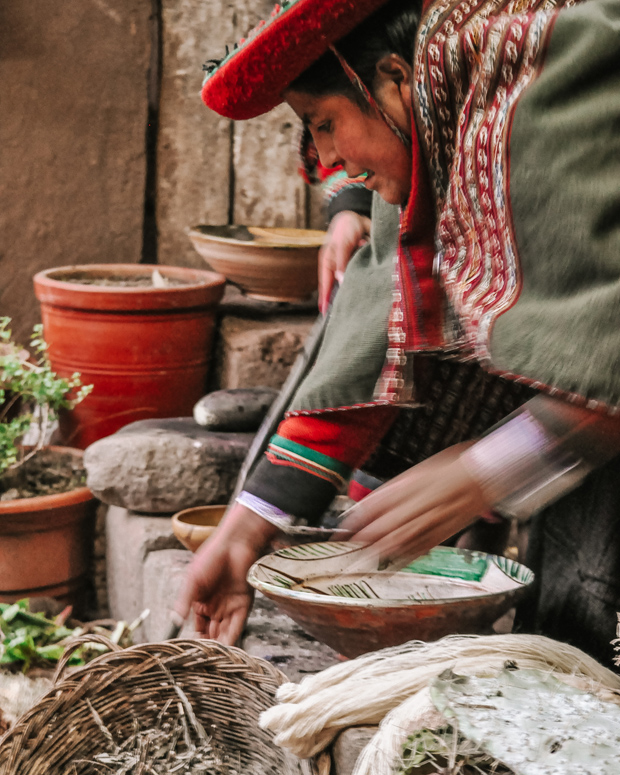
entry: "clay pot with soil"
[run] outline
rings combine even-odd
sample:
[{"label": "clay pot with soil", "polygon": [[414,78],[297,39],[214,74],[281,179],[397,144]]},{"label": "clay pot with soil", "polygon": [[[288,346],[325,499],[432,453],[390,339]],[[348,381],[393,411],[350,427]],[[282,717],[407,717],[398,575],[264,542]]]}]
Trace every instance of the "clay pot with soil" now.
[{"label": "clay pot with soil", "polygon": [[52,425],[60,409],[73,407],[88,394],[90,388],[82,386],[77,373],[65,380],[54,373],[47,357],[46,346],[37,327],[31,341],[33,355],[11,341],[10,320],[0,317],[0,498],[0,602],[12,602],[25,597],[55,597],[79,607],[86,594],[96,503],[95,498],[85,485],[85,472],[81,464],[82,450],[55,447],[47,445]]},{"label": "clay pot with soil", "polygon": [[[36,453],[11,477],[2,477],[0,487],[7,487],[0,496],[0,602],[14,602],[22,598],[53,597],[71,604],[79,611],[84,608],[88,591],[90,561],[97,502],[90,490],[85,486],[85,472],[81,465],[82,451],[63,447],[50,447]],[[24,492],[41,494],[23,497]]]},{"label": "clay pot with soil", "polygon": [[62,442],[82,449],[134,421],[152,418],[191,416],[194,405],[205,393],[217,305],[224,292],[225,278],[217,273],[176,267],[127,264],[94,264],[56,268],[37,273],[34,278],[35,293],[41,304],[42,319],[51,363],[57,373],[65,377],[76,371],[81,373],[84,381],[93,385],[93,392],[78,407],[59,416]]}]

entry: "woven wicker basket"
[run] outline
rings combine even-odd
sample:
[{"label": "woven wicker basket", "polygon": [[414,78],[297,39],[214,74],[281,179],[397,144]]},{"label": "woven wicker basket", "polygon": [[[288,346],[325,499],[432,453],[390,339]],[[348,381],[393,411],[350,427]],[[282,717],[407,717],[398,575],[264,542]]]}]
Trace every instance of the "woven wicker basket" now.
[{"label": "woven wicker basket", "polygon": [[97,636],[88,636],[87,641],[101,640],[114,649],[62,679],[69,654],[64,655],[55,685],[0,741],[0,772],[4,775],[82,775],[94,771],[88,763],[71,764],[77,760],[92,761],[92,756],[106,748],[104,725],[116,740],[132,735],[137,717],[145,729],[166,720],[166,714],[177,710],[180,701],[193,712],[218,750],[239,756],[240,770],[249,775],[310,775],[314,770],[310,762],[302,762],[273,744],[271,735],[258,727],[258,715],[273,704],[276,689],[287,677],[264,660],[249,656],[240,649],[223,646],[214,641],[182,640],[140,645],[122,650]]}]

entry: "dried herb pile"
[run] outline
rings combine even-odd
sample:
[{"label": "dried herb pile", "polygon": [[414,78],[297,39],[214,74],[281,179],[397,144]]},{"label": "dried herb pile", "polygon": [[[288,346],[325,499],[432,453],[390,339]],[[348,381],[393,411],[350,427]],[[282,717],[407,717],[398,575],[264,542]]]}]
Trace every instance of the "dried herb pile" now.
[{"label": "dried herb pile", "polygon": [[161,711],[154,726],[149,729],[141,728],[139,721],[135,717],[133,733],[121,742],[115,741],[113,734],[105,725],[89,701],[90,710],[106,742],[106,750],[94,755],[91,760],[75,760],[68,775],[80,775],[85,772],[94,775],[183,775],[242,775],[240,757],[218,749],[195,715],[185,694],[177,686],[180,702],[169,700]]}]

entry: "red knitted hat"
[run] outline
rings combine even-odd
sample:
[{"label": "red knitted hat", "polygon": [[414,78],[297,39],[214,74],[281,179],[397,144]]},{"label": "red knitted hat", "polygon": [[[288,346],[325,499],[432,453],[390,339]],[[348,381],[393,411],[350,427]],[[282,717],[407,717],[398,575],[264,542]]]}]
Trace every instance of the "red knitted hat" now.
[{"label": "red knitted hat", "polygon": [[275,7],[268,21],[262,22],[219,63],[214,62],[206,77],[202,91],[202,98],[206,105],[224,117],[239,120],[252,118],[268,112],[283,101],[282,92],[334,43],[346,35],[388,0],[291,0]]}]

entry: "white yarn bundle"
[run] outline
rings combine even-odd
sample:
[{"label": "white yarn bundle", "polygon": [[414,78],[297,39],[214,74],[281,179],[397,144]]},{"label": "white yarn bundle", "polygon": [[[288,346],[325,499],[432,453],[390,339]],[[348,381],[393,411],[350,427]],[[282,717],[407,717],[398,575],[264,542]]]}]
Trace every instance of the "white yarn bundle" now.
[{"label": "white yarn bundle", "polygon": [[542,636],[509,634],[484,636],[449,636],[435,643],[411,642],[401,646],[372,653],[329,668],[317,675],[304,678],[300,684],[284,684],[277,692],[279,704],[261,714],[260,725],[274,734],[276,744],[288,749],[301,758],[313,756],[326,747],[341,730],[350,726],[379,724],[392,711],[411,697],[410,704],[387,719],[358,762],[354,775],[377,775],[381,772],[389,773],[404,739],[414,729],[413,724],[428,711],[427,696],[417,694],[428,687],[432,680],[448,668],[462,675],[495,675],[508,660],[523,668],[548,670],[558,674],[572,675],[591,681],[593,686],[620,692],[620,677],[615,674],[578,649]]}]

